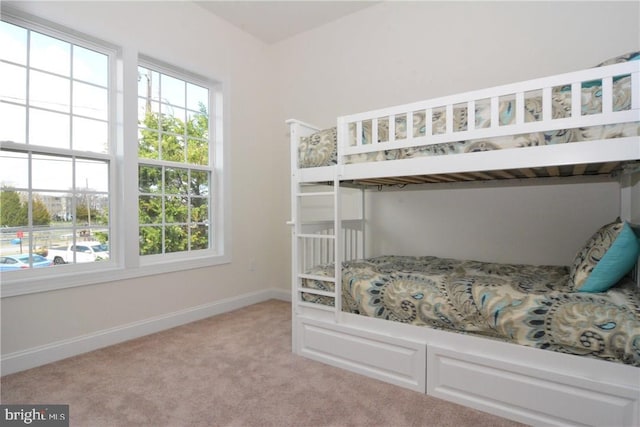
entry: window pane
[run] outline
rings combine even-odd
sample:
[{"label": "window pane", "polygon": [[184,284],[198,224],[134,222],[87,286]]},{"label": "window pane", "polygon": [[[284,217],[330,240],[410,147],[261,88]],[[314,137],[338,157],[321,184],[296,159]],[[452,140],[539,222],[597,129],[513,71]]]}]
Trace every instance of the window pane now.
[{"label": "window pane", "polygon": [[59,190],[67,191],[72,189],[72,159],[58,156],[38,155],[33,155],[32,162],[32,187],[36,189]]},{"label": "window pane", "polygon": [[192,137],[203,138],[205,139],[209,137],[208,118],[207,113],[202,113],[188,112],[188,126],[187,131],[188,135]]},{"label": "window pane", "polygon": [[108,56],[94,51],[77,46],[73,46],[73,74],[74,78],[106,87],[108,84]]},{"label": "window pane", "polygon": [[156,102],[150,102],[145,98],[138,98],[138,122],[139,126],[144,127],[151,129],[159,129],[159,112],[160,104]]},{"label": "window pane", "polygon": [[30,65],[32,67],[69,77],[70,73],[71,45],[66,42],[38,33],[32,31],[30,42]]},{"label": "window pane", "polygon": [[74,82],[73,91],[73,110],[74,114],[105,120],[108,118],[108,104],[107,89],[100,88],[82,83]]},{"label": "window pane", "polygon": [[73,198],[71,194],[67,192],[41,192],[43,199],[47,204],[51,217],[52,223],[59,227],[66,225],[70,225],[69,222],[73,219],[72,214],[72,200]]},{"label": "window pane", "polygon": [[144,129],[139,129],[138,134],[138,157],[141,158],[154,159],[158,159],[159,155],[159,141],[160,135],[158,132]]},{"label": "window pane", "polygon": [[140,233],[139,240],[140,238],[140,255],[147,255],[158,254],[162,253],[162,244],[163,238],[162,231],[162,227],[152,226],[141,226],[139,231]]},{"label": "window pane", "polygon": [[143,67],[138,67],[138,96],[152,100],[156,101],[160,101],[160,74],[156,72]]},{"label": "window pane", "polygon": [[208,111],[208,90],[205,88],[187,82],[187,108],[191,110],[202,112],[203,111]]},{"label": "window pane", "polygon": [[165,172],[165,193],[178,194],[188,194],[188,171],[185,169],[179,169],[167,168]]},{"label": "window pane", "polygon": [[26,153],[22,153],[0,150],[0,187],[9,187],[21,189],[28,189],[28,159]]},{"label": "window pane", "polygon": [[188,250],[188,230],[187,226],[177,226],[167,226],[165,230],[165,252],[169,253],[174,252],[184,251]]},{"label": "window pane", "polygon": [[197,225],[191,227],[191,241],[190,239],[191,250],[207,249],[209,246],[209,235],[208,237],[209,227],[206,225]]},{"label": "window pane", "polygon": [[19,143],[26,143],[26,107],[16,106],[0,102],[0,116],[2,119],[2,126],[0,126],[0,141],[11,141]]},{"label": "window pane", "polygon": [[96,231],[106,231],[103,227],[95,228],[98,226],[104,226],[108,225],[108,196],[85,192],[81,192],[76,195],[75,202],[76,213],[75,218],[78,225],[82,226],[84,231],[81,236],[85,240],[93,239]]},{"label": "window pane", "polygon": [[185,159],[185,151],[184,136],[177,136],[166,134],[164,134],[162,140],[162,160],[173,161],[177,162],[184,163]]},{"label": "window pane", "polygon": [[35,226],[49,226],[51,222],[52,218],[51,210],[52,208],[52,200],[48,192],[34,192],[31,202],[32,216],[32,224]]},{"label": "window pane", "polygon": [[0,46],[3,46],[0,50],[0,59],[26,65],[27,49],[26,50],[27,40],[27,30],[23,28],[4,22],[0,21]]},{"label": "window pane", "polygon": [[102,161],[95,161],[82,159],[78,159],[76,162],[76,188],[102,192],[108,192],[109,184],[109,163]]},{"label": "window pane", "polygon": [[[0,189],[0,201],[2,205],[2,209],[0,212],[0,226],[5,227],[25,227],[28,223],[28,219],[25,201],[25,193],[12,188],[2,186]],[[11,235],[10,238],[18,237],[14,234],[19,230],[0,230],[1,231],[10,231]]]},{"label": "window pane", "polygon": [[191,171],[191,178],[190,185],[191,183],[190,193],[191,195],[202,196],[209,196],[209,172],[205,171]]},{"label": "window pane", "polygon": [[29,101],[31,106],[69,113],[70,111],[70,81],[66,78],[56,76],[49,74],[36,71],[30,71]]},{"label": "window pane", "polygon": [[74,150],[87,151],[102,153],[109,153],[108,140],[108,123],[103,121],[81,118],[77,117],[73,117],[73,130],[72,147]]},{"label": "window pane", "polygon": [[208,198],[191,198],[191,222],[196,223],[206,223],[208,220]]},{"label": "window pane", "polygon": [[[0,100],[15,103],[26,104],[26,67],[12,65],[4,63],[0,63],[0,85]],[[3,115],[3,123],[5,121]]]},{"label": "window pane", "polygon": [[162,102],[165,102],[174,106],[181,107],[185,106],[186,91],[185,82],[181,80],[162,74],[161,77],[161,98]]},{"label": "window pane", "polygon": [[165,223],[186,223],[188,220],[188,214],[187,197],[182,197],[170,196],[165,198]]},{"label": "window pane", "polygon": [[58,113],[48,112],[32,108],[29,111],[30,118],[29,125],[29,143],[31,144],[61,148],[70,148],[70,119],[69,115]]},{"label": "window pane", "polygon": [[162,222],[162,216],[163,210],[162,201],[162,197],[152,196],[140,196],[139,199],[138,212],[139,210],[139,224],[158,224]]},{"label": "window pane", "polygon": [[170,105],[166,104],[160,104],[161,112],[161,126],[164,131],[174,133],[181,134],[185,134],[185,110],[180,108],[174,107]]},{"label": "window pane", "polygon": [[[49,248],[53,246],[51,245],[52,239],[52,233],[50,228],[46,226],[46,228],[32,232],[33,241],[32,245],[32,254],[41,256],[46,258],[48,256]],[[46,262],[42,262],[43,267],[53,267],[53,263],[50,259],[48,266]],[[24,239],[26,244],[28,245],[28,239]]]},{"label": "window pane", "polygon": [[162,193],[162,168],[159,167],[145,166],[140,165],[139,168],[139,191],[142,193]]},{"label": "window pane", "polygon": [[209,155],[208,148],[208,141],[204,140],[190,139],[188,141],[187,162],[192,164],[199,165],[209,165],[208,159]]},{"label": "window pane", "polygon": [[[94,225],[99,226],[108,226],[110,217],[109,212],[109,198],[108,194],[97,194],[93,195],[92,202],[93,215],[92,220]],[[103,228],[98,228],[96,232],[102,230],[106,232],[107,230]]]}]

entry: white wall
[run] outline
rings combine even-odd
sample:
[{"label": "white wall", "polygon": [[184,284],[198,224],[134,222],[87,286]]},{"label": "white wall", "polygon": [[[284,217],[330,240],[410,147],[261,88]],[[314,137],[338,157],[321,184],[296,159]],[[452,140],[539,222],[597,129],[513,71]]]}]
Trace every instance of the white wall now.
[{"label": "white wall", "polygon": [[415,197],[417,192],[397,191],[383,193],[369,192],[367,209],[371,214],[369,226],[374,231],[368,243],[372,255],[392,254],[405,255],[424,254],[499,262],[566,265],[570,264],[577,251],[600,226],[614,220],[618,214],[619,200],[618,184],[614,182],[589,182],[574,179],[569,182],[552,180],[545,184],[531,185],[513,183],[498,185],[487,183],[472,185],[448,185],[430,186]]},{"label": "white wall", "polygon": [[[608,58],[640,48],[640,11],[638,2],[384,2],[274,46],[280,81],[282,105],[281,119],[294,118],[323,127],[334,126],[336,116],[575,70],[595,65]],[[571,186],[546,183],[538,186],[462,189],[451,190],[438,188],[412,193],[370,193],[367,205],[371,228],[377,231],[369,239],[373,255],[385,253],[424,254],[514,262],[568,264],[579,246],[601,225],[618,216],[619,196],[616,184],[579,185]]]},{"label": "white wall", "polygon": [[288,161],[285,156],[272,158],[270,148],[279,129],[277,117],[271,113],[271,103],[274,98],[272,63],[267,45],[188,2],[45,2],[41,3],[19,2],[9,6],[123,47],[129,53],[135,51],[215,79],[222,79],[228,85],[230,97],[232,212],[232,263],[214,267],[8,298],[1,299],[2,355],[12,354],[63,340],[75,339],[106,330],[216,302],[221,300],[276,287],[287,288],[289,281],[289,263],[281,255],[289,245],[288,231],[284,225],[287,207],[273,202],[287,187],[287,182],[274,182],[275,169],[287,167]]}]

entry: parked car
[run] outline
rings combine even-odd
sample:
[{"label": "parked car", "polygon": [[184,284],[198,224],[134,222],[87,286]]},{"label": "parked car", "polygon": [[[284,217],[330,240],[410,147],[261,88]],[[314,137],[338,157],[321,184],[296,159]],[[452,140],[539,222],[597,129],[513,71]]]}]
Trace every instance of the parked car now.
[{"label": "parked car", "polygon": [[[9,255],[0,257],[0,271],[8,271],[24,269],[30,268],[29,263],[29,254],[20,254],[18,255]],[[42,256],[33,254],[32,256],[33,262],[33,268],[38,268],[52,266],[53,262],[49,260]]]},{"label": "parked car", "polygon": [[109,250],[108,245],[97,241],[87,241],[85,242],[78,242],[75,244],[71,244],[66,247],[50,248],[48,249],[47,258],[57,264],[74,263],[74,254],[76,263],[101,261],[109,259]]}]

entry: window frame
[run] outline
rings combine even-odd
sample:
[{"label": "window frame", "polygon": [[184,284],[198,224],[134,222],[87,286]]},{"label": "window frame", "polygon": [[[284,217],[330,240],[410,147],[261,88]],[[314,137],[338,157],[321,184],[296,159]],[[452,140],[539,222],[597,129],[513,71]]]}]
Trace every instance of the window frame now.
[{"label": "window frame", "polygon": [[[110,147],[108,155],[101,155],[110,159],[109,168],[109,228],[110,262],[84,263],[65,266],[53,274],[45,269],[34,269],[7,277],[6,272],[1,273],[0,298],[109,282],[231,263],[231,233],[230,162],[228,114],[229,108],[228,86],[223,81],[203,78],[191,72],[154,60],[139,53],[136,46],[117,46],[37,17],[4,7],[1,20],[81,46],[109,54],[109,135]],[[191,252],[186,252],[187,256],[175,256],[183,253],[165,255],[148,259],[139,255],[138,242],[138,198],[137,93],[137,68],[144,62],[148,62],[156,69],[160,66],[187,76],[196,76],[198,81],[205,81],[210,92],[210,155],[216,163],[211,162],[210,205],[215,206],[214,221],[210,226],[214,237],[210,245],[216,249]],[[135,215],[130,214],[135,205]]]}]

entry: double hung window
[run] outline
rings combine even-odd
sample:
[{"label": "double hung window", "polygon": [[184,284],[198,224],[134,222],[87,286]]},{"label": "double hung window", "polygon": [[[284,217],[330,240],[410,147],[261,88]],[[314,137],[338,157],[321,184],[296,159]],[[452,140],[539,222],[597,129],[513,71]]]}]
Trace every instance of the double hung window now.
[{"label": "double hung window", "polygon": [[138,199],[140,256],[175,253],[187,253],[212,248],[211,217],[214,211],[211,205],[211,184],[214,174],[211,161],[209,116],[211,111],[210,92],[205,82],[199,82],[196,78],[166,71],[154,63],[142,62],[138,69]]},{"label": "double hung window", "polygon": [[[113,92],[111,71],[114,52],[107,48],[52,32],[38,31],[5,21],[0,21],[0,105],[0,197],[0,255],[11,260],[21,256],[20,268],[6,264],[0,268],[4,274],[15,270],[25,274],[30,268],[47,266],[42,257],[49,259],[54,266],[92,261],[107,261],[109,257],[108,247],[111,235],[111,176],[114,165],[112,130],[113,115],[111,105]],[[103,248],[100,255],[85,257],[69,249],[81,242],[90,242]]]},{"label": "double hung window", "polygon": [[[222,87],[220,83],[139,55],[134,65],[134,55],[123,56],[119,48],[39,20],[4,13],[0,25],[0,234],[0,273],[2,277],[1,295],[5,296],[224,263],[230,260],[228,252],[228,172],[224,169]],[[135,46],[128,46],[129,52],[136,50]]]}]

